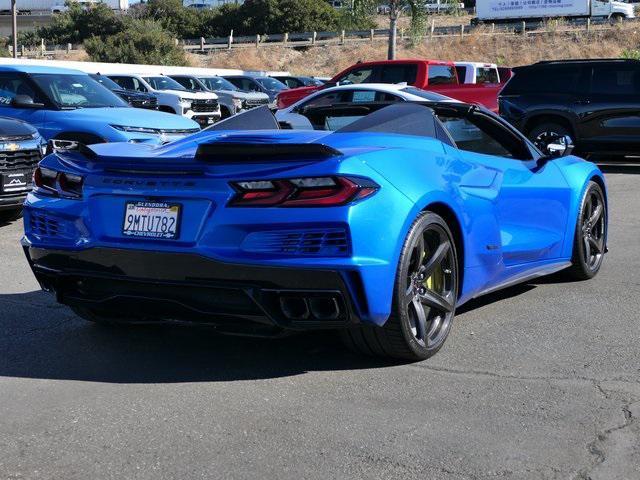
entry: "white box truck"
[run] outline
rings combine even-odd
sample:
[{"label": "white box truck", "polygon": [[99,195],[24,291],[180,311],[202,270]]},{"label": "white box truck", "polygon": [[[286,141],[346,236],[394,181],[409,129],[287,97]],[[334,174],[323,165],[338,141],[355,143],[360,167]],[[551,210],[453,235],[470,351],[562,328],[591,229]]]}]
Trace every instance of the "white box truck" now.
[{"label": "white box truck", "polygon": [[476,0],[477,22],[497,22],[564,17],[580,17],[631,18],[635,18],[633,5],[617,1],[581,0]]},{"label": "white box truck", "polygon": [[[49,15],[53,13],[61,13],[69,9],[65,4],[65,0],[18,0],[17,3],[18,14],[23,15]],[[98,3],[101,1],[105,3],[114,10],[124,11],[129,8],[129,0],[72,0],[86,7],[94,3]],[[0,15],[11,15],[11,0],[0,0]]]}]

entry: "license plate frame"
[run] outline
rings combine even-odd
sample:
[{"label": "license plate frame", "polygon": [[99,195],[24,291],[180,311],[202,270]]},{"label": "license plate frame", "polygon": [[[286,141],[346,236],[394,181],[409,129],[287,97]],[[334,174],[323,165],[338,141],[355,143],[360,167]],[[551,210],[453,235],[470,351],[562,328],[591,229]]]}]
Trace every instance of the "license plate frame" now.
[{"label": "license plate frame", "polygon": [[26,171],[17,171],[11,172],[1,174],[0,192],[5,193],[21,193],[29,191],[31,187],[31,180],[32,172]]},{"label": "license plate frame", "polygon": [[[181,203],[159,201],[139,200],[131,200],[125,202],[123,218],[121,230],[122,235],[129,238],[134,238],[150,240],[175,240],[179,239],[183,207]],[[163,230],[162,218],[167,218],[166,230]],[[141,218],[136,222],[135,215],[139,214]],[[141,227],[134,229],[136,223]],[[170,224],[170,219],[174,219],[174,223]],[[129,222],[130,215],[134,216]],[[141,217],[145,217],[144,221]]]}]

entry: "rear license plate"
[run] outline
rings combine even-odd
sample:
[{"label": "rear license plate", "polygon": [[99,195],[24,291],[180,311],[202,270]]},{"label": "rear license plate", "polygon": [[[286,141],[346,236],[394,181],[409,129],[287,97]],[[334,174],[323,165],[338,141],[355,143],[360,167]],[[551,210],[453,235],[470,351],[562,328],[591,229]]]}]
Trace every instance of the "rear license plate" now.
[{"label": "rear license plate", "polygon": [[126,202],[122,232],[124,236],[166,239],[178,239],[181,210],[181,205],[161,202],[155,202],[140,201],[136,202]]},{"label": "rear license plate", "polygon": [[27,190],[29,187],[31,172],[15,172],[13,173],[7,173],[2,175],[2,190],[4,193],[19,192]]}]

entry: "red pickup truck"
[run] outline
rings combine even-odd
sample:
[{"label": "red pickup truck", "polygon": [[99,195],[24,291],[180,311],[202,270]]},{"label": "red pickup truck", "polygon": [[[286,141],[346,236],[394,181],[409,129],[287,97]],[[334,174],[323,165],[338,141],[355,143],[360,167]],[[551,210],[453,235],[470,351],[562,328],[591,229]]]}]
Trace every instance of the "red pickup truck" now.
[{"label": "red pickup truck", "polygon": [[277,108],[285,108],[319,89],[325,88],[339,84],[376,83],[406,83],[422,89],[436,92],[467,103],[480,104],[493,111],[498,112],[497,95],[503,84],[462,84],[458,80],[454,63],[444,61],[406,59],[358,63],[337,74],[325,86],[315,87],[303,87],[281,91],[277,97]]}]

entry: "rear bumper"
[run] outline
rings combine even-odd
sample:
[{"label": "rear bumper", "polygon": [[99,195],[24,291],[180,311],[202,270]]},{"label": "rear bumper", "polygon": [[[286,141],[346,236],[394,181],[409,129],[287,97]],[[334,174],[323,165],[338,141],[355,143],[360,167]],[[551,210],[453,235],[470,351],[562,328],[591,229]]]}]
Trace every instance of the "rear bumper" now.
[{"label": "rear bumper", "polygon": [[341,272],[334,270],[252,266],[226,263],[191,254],[105,248],[93,248],[75,251],[42,249],[25,244],[24,249],[29,263],[42,288],[55,294],[58,301],[63,304],[93,309],[107,315],[136,320],[184,321],[215,325],[221,329],[240,333],[263,328],[294,330],[329,328],[340,328],[359,321],[351,292],[353,279],[347,280]]}]

